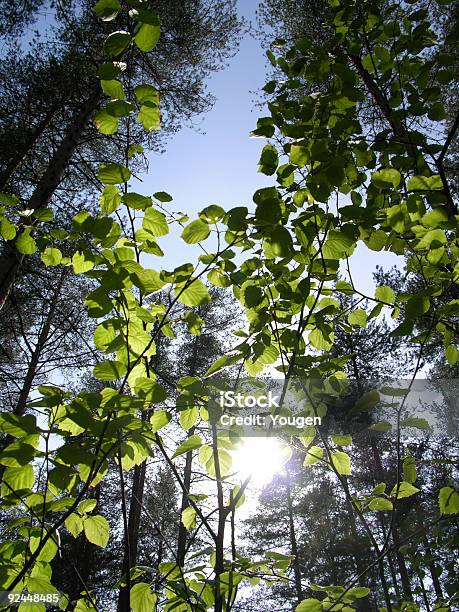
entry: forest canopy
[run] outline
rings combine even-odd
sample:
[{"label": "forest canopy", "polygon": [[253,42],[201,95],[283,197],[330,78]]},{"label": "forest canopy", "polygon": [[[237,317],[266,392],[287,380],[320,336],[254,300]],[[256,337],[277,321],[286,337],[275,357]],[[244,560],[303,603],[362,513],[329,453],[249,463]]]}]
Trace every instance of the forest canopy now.
[{"label": "forest canopy", "polygon": [[[453,612],[459,608],[458,553],[459,286],[458,201],[458,6],[450,1],[261,0],[255,25],[245,22],[234,0],[54,0],[0,1],[0,238],[0,481],[0,608],[38,612],[47,610],[162,612],[322,612]],[[141,178],[150,176],[149,154],[161,151],[167,160],[169,142],[180,129],[211,110],[215,100],[205,88],[210,75],[225,68],[245,35],[258,37],[267,57],[267,82],[258,96],[260,115],[250,135],[261,143],[257,172],[271,180],[248,201],[227,209],[211,203],[195,214],[177,210],[171,190],[145,193]],[[391,253],[399,263],[395,268],[374,270],[374,291],[365,289],[353,269],[354,253]],[[184,256],[180,265],[166,270],[167,249]],[[53,18],[43,25],[43,10]]]}]

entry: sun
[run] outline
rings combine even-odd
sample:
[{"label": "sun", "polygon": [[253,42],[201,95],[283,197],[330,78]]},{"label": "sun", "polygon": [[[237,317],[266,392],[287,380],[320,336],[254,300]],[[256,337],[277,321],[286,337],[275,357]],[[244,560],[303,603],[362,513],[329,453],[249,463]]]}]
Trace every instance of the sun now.
[{"label": "sun", "polygon": [[251,477],[251,484],[257,487],[262,487],[269,483],[277,473],[281,471],[284,465],[291,456],[291,449],[287,444],[277,438],[263,437],[254,437],[250,438],[245,438],[241,444],[233,453],[233,469],[238,475],[241,480]]}]

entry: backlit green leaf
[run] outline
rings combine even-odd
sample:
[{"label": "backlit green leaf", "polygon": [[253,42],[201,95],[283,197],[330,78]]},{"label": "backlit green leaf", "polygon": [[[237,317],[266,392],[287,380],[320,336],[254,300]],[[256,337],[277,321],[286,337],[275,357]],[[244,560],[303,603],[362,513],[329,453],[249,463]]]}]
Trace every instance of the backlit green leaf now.
[{"label": "backlit green leaf", "polygon": [[181,236],[184,241],[189,244],[193,244],[198,243],[204,240],[208,237],[210,233],[210,229],[208,224],[203,221],[199,219],[194,221],[193,221],[183,229]]},{"label": "backlit green leaf", "polygon": [[90,515],[85,518],[83,524],[84,532],[87,539],[92,543],[100,547],[105,548],[108,542],[109,536],[109,525],[107,520],[103,516],[99,515],[94,516]]},{"label": "backlit green leaf", "polygon": [[127,368],[125,364],[119,361],[103,361],[95,366],[93,370],[93,376],[99,380],[103,380],[110,381],[117,380],[123,377],[127,373]]}]

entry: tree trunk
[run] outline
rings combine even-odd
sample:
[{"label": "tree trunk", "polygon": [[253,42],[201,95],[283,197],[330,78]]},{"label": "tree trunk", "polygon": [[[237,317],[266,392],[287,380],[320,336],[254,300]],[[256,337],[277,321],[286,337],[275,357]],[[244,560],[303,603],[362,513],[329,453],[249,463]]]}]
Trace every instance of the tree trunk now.
[{"label": "tree trunk", "polygon": [[[48,339],[50,330],[57,305],[64,281],[68,273],[68,269],[64,269],[61,274],[56,288],[50,299],[50,306],[44,322],[43,323],[34,349],[32,353],[24,381],[16,406],[14,408],[13,413],[18,416],[24,415],[26,411],[28,398],[37,373],[37,369],[40,357]],[[10,444],[14,442],[14,437],[7,433],[0,442],[0,452]],[[0,482],[2,479],[6,466],[0,465]]]},{"label": "tree trunk", "polygon": [[294,572],[295,590],[298,603],[302,602],[303,596],[301,577],[301,572],[299,562],[298,545],[296,536],[293,512],[293,506],[291,493],[289,469],[287,463],[286,470],[286,476],[287,502],[289,526],[289,536],[291,553],[294,557],[292,564]]},{"label": "tree trunk", "polygon": [[[130,571],[136,564],[138,550],[139,532],[142,508],[144,490],[146,466],[145,460],[140,466],[135,466],[133,476],[133,482],[129,510],[127,539],[129,548],[123,558],[122,575],[128,575]],[[129,586],[122,586],[119,591],[118,604],[117,608],[118,612],[130,612],[129,597]]]},{"label": "tree trunk", "polygon": [[[97,86],[75,117],[66,134],[62,140],[30,198],[27,204],[27,209],[36,211],[47,206],[60,183],[71,158],[77,148],[80,136],[86,126],[91,115],[97,107],[101,94]],[[8,296],[17,273],[25,256],[17,251],[15,238],[6,242],[0,258],[0,311]]]},{"label": "tree trunk", "polygon": [[428,566],[430,573],[436,596],[439,599],[443,599],[443,594],[441,586],[437,575],[435,569],[435,565],[429,543],[426,536],[424,536],[423,541],[424,547],[429,558]]},{"label": "tree trunk", "polygon": [[9,160],[4,171],[0,173],[0,191],[5,191],[6,188],[10,179],[27,154],[31,153],[34,146],[49,125],[53,116],[56,111],[56,107],[52,107],[48,111],[40,123],[30,132],[26,132],[29,137],[23,145],[15,153]]},{"label": "tree trunk", "polygon": [[396,507],[394,511],[396,514],[394,521],[392,532],[392,537],[396,550],[396,558],[402,585],[404,600],[412,602],[413,600],[413,593],[411,587],[411,583],[409,575],[405,561],[403,555],[399,550],[400,542],[399,540],[397,516],[398,514]]},{"label": "tree trunk", "polygon": [[[188,495],[190,491],[192,471],[192,466],[193,452],[189,450],[186,454],[186,459],[183,477],[183,481],[185,489],[182,493],[180,512],[180,515],[189,505]],[[187,534],[187,530],[180,520],[179,526],[177,546],[177,563],[183,568],[186,554]],[[192,427],[189,432],[190,436],[194,434],[196,428]]]},{"label": "tree trunk", "polygon": [[[188,496],[190,491],[192,472],[193,451],[187,451],[186,456],[185,465],[183,477],[184,489],[182,493],[180,512],[180,516],[185,509],[189,506]],[[177,563],[183,567],[185,560],[187,540],[187,531],[180,519],[179,526],[177,544]],[[192,350],[191,363],[188,374],[193,377],[196,373],[196,360],[198,355],[199,343],[199,336],[196,336],[193,341],[193,346]],[[193,435],[195,431],[194,426],[189,430],[189,435]]]}]

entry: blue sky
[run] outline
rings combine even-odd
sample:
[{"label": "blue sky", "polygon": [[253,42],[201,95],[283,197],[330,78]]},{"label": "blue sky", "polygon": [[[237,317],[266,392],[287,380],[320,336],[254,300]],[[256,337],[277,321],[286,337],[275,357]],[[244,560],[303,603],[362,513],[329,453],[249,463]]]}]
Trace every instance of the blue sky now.
[{"label": "blue sky", "polygon": [[[255,128],[262,109],[253,106],[257,93],[266,81],[265,55],[256,39],[247,34],[241,42],[239,53],[231,59],[227,68],[212,75],[208,82],[208,90],[217,100],[212,110],[197,120],[199,130],[185,127],[170,139],[163,154],[153,153],[149,155],[150,168],[141,188],[143,193],[150,194],[156,191],[167,191],[175,199],[170,205],[170,210],[186,212],[191,218],[208,204],[219,204],[225,209],[243,205],[250,205],[254,191],[262,186],[272,184],[271,178],[256,172],[261,149],[265,144],[263,140],[249,137],[250,131]],[[179,240],[177,231],[160,241],[166,256],[160,264],[166,267],[179,265],[199,253],[196,247],[188,247]],[[254,24],[258,0],[240,0],[238,4],[239,13]]]},{"label": "blue sky", "polygon": [[[258,173],[257,168],[261,150],[265,143],[263,139],[249,138],[250,131],[256,127],[257,118],[263,114],[262,109],[254,106],[257,91],[266,83],[266,57],[257,40],[248,33],[241,42],[240,49],[227,68],[213,75],[208,82],[208,90],[218,98],[213,109],[202,117],[199,123],[201,133],[187,126],[169,140],[164,154],[152,153],[149,157],[150,168],[148,175],[143,177],[142,192],[149,194],[159,191],[166,191],[174,197],[170,210],[180,210],[193,218],[199,210],[210,204],[218,204],[227,209],[237,206],[250,205],[254,191],[263,186],[274,184],[273,178]],[[361,245],[352,258],[352,273],[362,290],[371,292],[373,287],[372,274],[377,264],[387,268],[401,261],[392,254],[371,252]],[[169,269],[187,261],[193,261],[198,253],[197,247],[189,247],[180,240],[177,231],[159,242],[167,255],[155,266]],[[238,0],[239,14],[254,23],[258,0]]]}]

